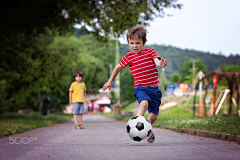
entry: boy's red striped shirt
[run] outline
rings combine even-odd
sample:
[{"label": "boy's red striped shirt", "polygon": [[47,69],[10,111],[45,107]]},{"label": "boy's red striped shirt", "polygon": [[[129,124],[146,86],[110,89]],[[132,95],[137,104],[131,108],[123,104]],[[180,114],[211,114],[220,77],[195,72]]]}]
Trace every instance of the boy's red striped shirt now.
[{"label": "boy's red striped shirt", "polygon": [[130,70],[134,78],[134,87],[141,86],[146,86],[159,84],[158,75],[158,71],[156,66],[154,62],[154,59],[157,58],[161,59],[156,53],[154,49],[150,48],[145,48],[143,51],[137,54],[133,52],[130,52],[125,55],[122,59],[120,63],[120,64],[124,69],[128,64],[130,68]]}]

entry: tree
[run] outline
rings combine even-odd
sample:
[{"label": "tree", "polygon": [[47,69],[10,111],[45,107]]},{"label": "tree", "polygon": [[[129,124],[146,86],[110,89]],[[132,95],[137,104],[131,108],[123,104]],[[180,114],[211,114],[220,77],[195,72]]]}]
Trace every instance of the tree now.
[{"label": "tree", "polygon": [[[51,96],[51,106],[60,109],[60,104],[68,101],[68,89],[72,81],[74,80],[72,75],[77,70],[83,71],[84,75],[83,80],[86,84],[88,88],[98,88],[108,79],[104,75],[107,71],[104,66],[104,62],[89,54],[87,54],[87,48],[81,40],[75,37],[63,37],[53,33],[51,30],[47,30],[48,34],[40,34],[36,39],[36,43],[19,56],[26,61],[24,62],[18,72],[13,72],[4,70],[0,70],[2,75],[5,79],[1,80],[1,83],[6,85],[5,87],[1,87],[1,91],[4,90],[7,94],[3,96],[5,103],[12,99],[15,105],[11,108],[6,109],[15,111],[25,105],[27,105],[35,110],[37,109],[37,103],[36,98],[39,92],[43,96]],[[49,44],[49,41],[53,41],[54,42]]]},{"label": "tree", "polygon": [[[81,37],[80,39],[83,43],[86,48],[87,49],[85,54],[88,54],[98,59],[103,62],[104,62],[104,66],[107,70],[108,69],[110,64],[115,61],[115,50],[114,41],[111,40],[107,42],[100,42],[96,40],[93,36],[94,35],[90,35],[92,34]],[[108,76],[108,74],[106,71],[105,75]]]},{"label": "tree", "polygon": [[173,73],[171,77],[172,82],[174,82],[176,87],[177,83],[181,82],[180,81],[180,77],[181,78],[179,74],[177,73]]},{"label": "tree", "polygon": [[[240,68],[239,65],[230,65],[224,64],[226,65],[222,65],[219,70],[222,72],[240,72]],[[225,78],[221,80],[219,84],[223,86],[228,86],[228,83],[226,79]]]},{"label": "tree", "polygon": [[110,92],[111,97],[110,95],[111,104],[114,105],[116,102],[117,104],[118,99],[119,99],[116,94],[112,89]]},{"label": "tree", "polygon": [[136,99],[134,95],[134,79],[131,72],[129,68],[127,67],[128,68],[123,68],[121,71],[120,77],[120,81],[121,87],[120,85],[121,90],[120,95],[121,93],[121,98],[124,102],[123,103],[123,107],[124,107],[131,103],[135,101]]},{"label": "tree", "polygon": [[159,80],[160,84],[158,86],[162,93],[163,95],[165,92],[166,87],[170,84],[170,82],[166,77],[165,68],[161,68],[161,72],[159,72]]},{"label": "tree", "polygon": [[[192,71],[193,73],[192,66],[192,62],[189,61],[189,58],[187,58],[186,60],[185,58],[185,62],[184,65],[180,66],[181,78],[182,82],[186,83],[190,83],[188,84],[192,83],[193,78],[194,78],[196,77],[192,77]],[[204,64],[203,63],[201,58],[195,58],[199,61],[194,65],[196,65],[195,69],[195,73],[197,73],[201,70],[202,70],[204,74],[208,73],[208,70],[206,65]]]},{"label": "tree", "polygon": [[65,35],[66,31],[72,31],[74,24],[82,24],[82,30],[89,33],[90,32],[99,39],[106,40],[109,38],[109,34],[113,34],[118,37],[127,29],[141,22],[140,21],[139,16],[144,20],[144,24],[148,24],[147,22],[153,19],[154,16],[164,16],[164,8],[170,7],[177,8],[181,8],[181,5],[176,3],[176,0],[156,0],[140,1],[136,0],[132,1],[120,0],[116,1],[112,0],[95,0],[87,1],[71,0],[73,1],[65,0],[53,0],[49,1],[35,0],[20,0],[13,3],[7,0],[2,0],[0,3],[1,22],[0,31],[1,34],[0,39],[0,68],[4,68],[6,70],[18,72],[18,68],[24,60],[19,54],[36,42],[35,38],[40,34],[45,33],[47,27],[52,30],[56,30],[61,34]]},{"label": "tree", "polygon": [[11,106],[11,109],[13,104],[9,103],[14,99],[10,97],[8,91],[7,93],[8,89],[7,80],[1,80],[0,83],[0,96],[1,94],[0,99],[0,114],[6,112],[7,112],[9,106],[10,108]]},{"label": "tree", "polygon": [[[69,32],[73,31],[74,24],[81,24],[81,29],[87,33],[92,33],[98,40],[105,41],[109,40],[110,33],[118,37],[127,29],[135,25],[140,23],[139,17],[144,18],[144,24],[146,24],[156,16],[164,16],[163,9],[168,7],[181,8],[181,5],[176,3],[176,0],[156,0],[140,1],[136,0],[132,1],[121,0],[117,1],[111,0],[94,0],[88,1],[70,0],[53,0],[49,1],[35,0],[20,0],[13,3],[7,0],[2,0],[0,3],[1,22],[0,29],[0,85],[6,85],[6,87],[0,86],[1,92],[6,92],[2,98],[5,102],[10,100],[17,107],[12,109],[14,111],[25,103],[36,106],[36,93],[40,93],[43,95],[62,95],[64,92],[63,87],[67,88],[67,83],[70,78],[70,72],[78,68],[82,68],[88,75],[83,77],[90,83],[87,85],[93,88],[98,86],[104,81],[105,77],[103,76],[106,71],[106,64],[102,60],[105,58],[97,58],[87,54],[76,54],[79,53],[87,53],[88,50],[74,38],[66,39],[58,35],[70,36]],[[73,43],[72,45],[64,40],[68,40]],[[77,62],[72,61],[74,58]],[[83,57],[88,63],[82,59]]]},{"label": "tree", "polygon": [[[181,8],[182,4],[177,4],[177,0],[148,0],[144,1],[138,0],[129,1],[123,0],[86,0],[82,1],[76,0],[53,0],[49,1],[33,0],[35,1],[27,0],[20,0],[13,3],[7,0],[2,0],[0,3],[0,9],[2,17],[1,32],[1,38],[14,37],[20,35],[28,36],[37,35],[44,32],[45,27],[52,29],[58,28],[60,30],[69,30],[74,24],[83,24],[83,26],[86,30],[94,33],[99,36],[103,33],[107,35],[113,31],[113,33],[122,34],[127,29],[140,22],[139,16],[143,18],[146,25],[148,20],[153,20],[154,16],[164,16],[164,8]],[[85,27],[89,25],[90,31]]]},{"label": "tree", "polygon": [[223,65],[223,72],[240,72],[240,66],[238,65]]}]

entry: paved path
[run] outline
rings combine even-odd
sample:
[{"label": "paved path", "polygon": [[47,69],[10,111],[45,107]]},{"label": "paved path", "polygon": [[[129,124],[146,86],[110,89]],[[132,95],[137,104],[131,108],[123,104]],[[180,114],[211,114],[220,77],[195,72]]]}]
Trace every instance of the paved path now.
[{"label": "paved path", "polygon": [[236,143],[194,136],[156,128],[153,130],[156,136],[156,140],[152,145],[145,141],[139,143],[132,141],[127,135],[125,131],[125,122],[118,121],[114,119],[107,118],[99,115],[84,115],[84,124],[86,128],[81,130],[74,129],[73,120],[70,121],[50,126],[40,128],[3,138],[0,138],[0,160],[13,159],[25,160],[29,159],[36,160],[40,159],[41,160],[51,159],[66,160],[77,159],[83,160],[87,159],[92,160],[120,160],[135,159],[139,160],[144,159],[151,159],[149,160],[162,159],[184,160],[191,159],[211,159],[215,160],[222,159],[239,159],[240,155],[240,145]]}]

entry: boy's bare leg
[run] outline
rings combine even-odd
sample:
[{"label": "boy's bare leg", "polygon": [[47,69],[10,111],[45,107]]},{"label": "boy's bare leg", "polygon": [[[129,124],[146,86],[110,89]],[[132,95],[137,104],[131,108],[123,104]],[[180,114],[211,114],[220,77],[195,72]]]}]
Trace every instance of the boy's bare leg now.
[{"label": "boy's bare leg", "polygon": [[74,114],[74,119],[75,125],[75,129],[80,129],[79,125],[78,124],[78,118],[77,120],[78,115],[76,114]]},{"label": "boy's bare leg", "polygon": [[77,116],[79,115],[75,114],[74,115],[74,119],[75,125],[79,125],[78,124]]},{"label": "boy's bare leg", "polygon": [[152,113],[153,112],[149,113],[149,117],[147,118],[150,122],[152,125],[154,123],[158,116],[158,114]]},{"label": "boy's bare leg", "polygon": [[82,122],[82,114],[79,114],[79,123],[81,126]]},{"label": "boy's bare leg", "polygon": [[79,125],[80,129],[85,129],[85,128],[82,124],[82,115],[84,114],[79,114]]},{"label": "boy's bare leg", "polygon": [[[148,119],[152,125],[154,123],[158,116],[158,114],[152,113],[153,112],[149,113],[149,115]],[[150,143],[153,143],[155,141],[155,137],[152,131],[148,139],[146,140]]]},{"label": "boy's bare leg", "polygon": [[139,108],[137,114],[137,116],[144,116],[145,113],[148,107],[148,100],[142,100],[140,103]]},{"label": "boy's bare leg", "polygon": [[[138,113],[137,111],[137,116],[144,116],[145,113],[148,108],[148,100],[142,100],[139,106]],[[152,113],[153,112],[149,113],[149,115],[148,120],[149,120],[151,124],[153,124],[157,118],[158,114]],[[147,140],[149,143],[153,143],[155,139],[155,137],[152,131],[151,134]]]}]

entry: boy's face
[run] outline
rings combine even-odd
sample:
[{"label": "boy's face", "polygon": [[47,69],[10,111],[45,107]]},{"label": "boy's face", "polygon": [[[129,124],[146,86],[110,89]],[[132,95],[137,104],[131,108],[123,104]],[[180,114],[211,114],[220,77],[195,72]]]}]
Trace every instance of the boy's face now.
[{"label": "boy's face", "polygon": [[146,42],[143,44],[143,40],[142,39],[137,37],[133,37],[133,38],[128,40],[131,51],[137,54],[141,52],[142,50],[143,52],[144,46]]},{"label": "boy's face", "polygon": [[75,79],[78,83],[82,81],[82,76],[77,75],[75,78]]}]

